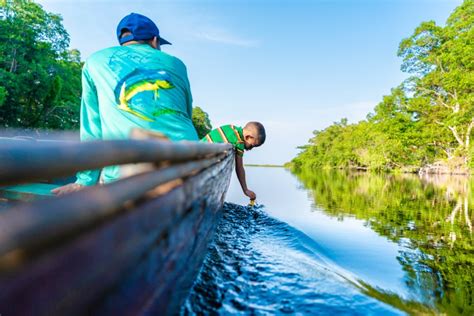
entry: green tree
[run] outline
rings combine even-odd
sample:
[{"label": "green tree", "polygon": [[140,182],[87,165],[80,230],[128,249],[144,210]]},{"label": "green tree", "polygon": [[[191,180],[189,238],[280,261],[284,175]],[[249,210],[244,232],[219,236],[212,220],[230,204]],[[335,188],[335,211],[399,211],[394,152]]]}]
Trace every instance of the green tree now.
[{"label": "green tree", "polygon": [[412,171],[435,161],[447,159],[450,166],[457,169],[465,170],[468,162],[474,167],[474,161],[470,159],[474,151],[474,147],[470,139],[474,124],[474,0],[467,0],[450,15],[444,28],[431,21],[422,23],[411,36],[401,42],[398,54],[403,58],[402,70],[413,75],[398,87],[392,89],[391,94],[384,97],[367,119],[356,124],[347,124],[347,120],[342,120],[321,131],[315,131],[307,146],[302,147],[302,152],[290,163],[295,169],[308,168],[357,168],[377,170],[390,170],[397,169]]},{"label": "green tree", "polygon": [[7,127],[40,128],[73,129],[78,127],[81,84],[80,79],[81,63],[78,51],[68,51],[69,37],[62,24],[62,18],[58,15],[46,12],[41,6],[30,0],[2,0],[0,8],[0,29],[9,31],[0,33],[0,81],[4,90],[0,91],[0,100],[4,101],[0,108],[0,126]]},{"label": "green tree", "polygon": [[0,107],[4,104],[8,93],[5,87],[0,86]]},{"label": "green tree", "polygon": [[199,107],[194,107],[193,110],[192,116],[192,120],[197,132],[200,139],[203,137],[212,130],[212,126],[209,117],[209,115]]},{"label": "green tree", "polygon": [[407,90],[411,92],[414,96],[410,105],[410,109],[417,114],[417,118],[431,130],[441,130],[443,134],[438,133],[434,145],[443,151],[448,159],[457,156],[464,157],[467,163],[467,156],[470,145],[470,138],[474,124],[474,0],[465,0],[463,4],[456,9],[448,19],[445,27],[438,26],[434,21],[425,22],[420,25],[409,38],[405,39],[401,42],[398,55],[403,58],[402,70],[414,75],[405,84]]}]

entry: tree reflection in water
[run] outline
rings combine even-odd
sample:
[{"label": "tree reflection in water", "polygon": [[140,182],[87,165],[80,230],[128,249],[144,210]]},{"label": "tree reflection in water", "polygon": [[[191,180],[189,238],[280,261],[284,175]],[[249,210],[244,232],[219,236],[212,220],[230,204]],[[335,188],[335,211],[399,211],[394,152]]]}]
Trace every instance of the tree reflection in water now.
[{"label": "tree reflection in water", "polygon": [[[296,175],[310,193],[315,206],[331,216],[342,219],[346,216],[351,216],[365,221],[368,226],[379,234],[386,237],[402,246],[397,258],[406,273],[406,284],[414,298],[441,313],[474,315],[474,251],[472,231],[473,209],[474,200],[472,180],[462,176],[428,175],[420,178],[416,175],[385,175],[365,173],[355,173],[332,171],[315,171],[299,170]],[[394,295],[386,294],[387,300]]]}]

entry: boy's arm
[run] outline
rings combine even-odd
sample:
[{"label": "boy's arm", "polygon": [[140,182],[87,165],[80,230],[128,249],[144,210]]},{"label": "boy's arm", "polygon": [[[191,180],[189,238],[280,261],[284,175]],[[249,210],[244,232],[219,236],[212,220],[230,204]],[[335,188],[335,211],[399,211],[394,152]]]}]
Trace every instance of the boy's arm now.
[{"label": "boy's arm", "polygon": [[247,188],[245,172],[243,164],[243,157],[237,154],[236,154],[235,158],[236,166],[236,171],[237,177],[241,185],[243,191],[245,195],[247,195],[251,200],[255,200],[256,198],[256,194],[252,191]]}]

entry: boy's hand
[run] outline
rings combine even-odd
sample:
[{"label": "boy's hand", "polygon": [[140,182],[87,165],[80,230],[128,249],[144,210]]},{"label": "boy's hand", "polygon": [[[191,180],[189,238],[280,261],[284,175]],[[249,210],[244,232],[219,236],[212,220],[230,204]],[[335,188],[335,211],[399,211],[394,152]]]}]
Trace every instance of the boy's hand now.
[{"label": "boy's hand", "polygon": [[71,183],[51,190],[51,192],[58,196],[74,192],[81,190],[84,186],[80,184],[75,183]]},{"label": "boy's hand", "polygon": [[244,191],[244,194],[250,198],[251,200],[255,200],[256,198],[256,194],[252,191],[247,189],[247,190]]}]

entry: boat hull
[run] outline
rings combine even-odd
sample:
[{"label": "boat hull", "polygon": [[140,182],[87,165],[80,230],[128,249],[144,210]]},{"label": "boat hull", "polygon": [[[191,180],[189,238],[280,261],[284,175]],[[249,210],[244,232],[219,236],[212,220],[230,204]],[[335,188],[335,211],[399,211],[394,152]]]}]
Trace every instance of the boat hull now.
[{"label": "boat hull", "polygon": [[68,241],[52,248],[17,268],[0,274],[0,304],[2,313],[6,315],[139,315],[143,314],[158,315],[176,314],[187,296],[202,263],[219,218],[233,168],[233,153],[214,165],[184,180],[166,193],[156,196],[152,193],[134,204],[133,208],[103,222],[90,230],[86,230]]}]

